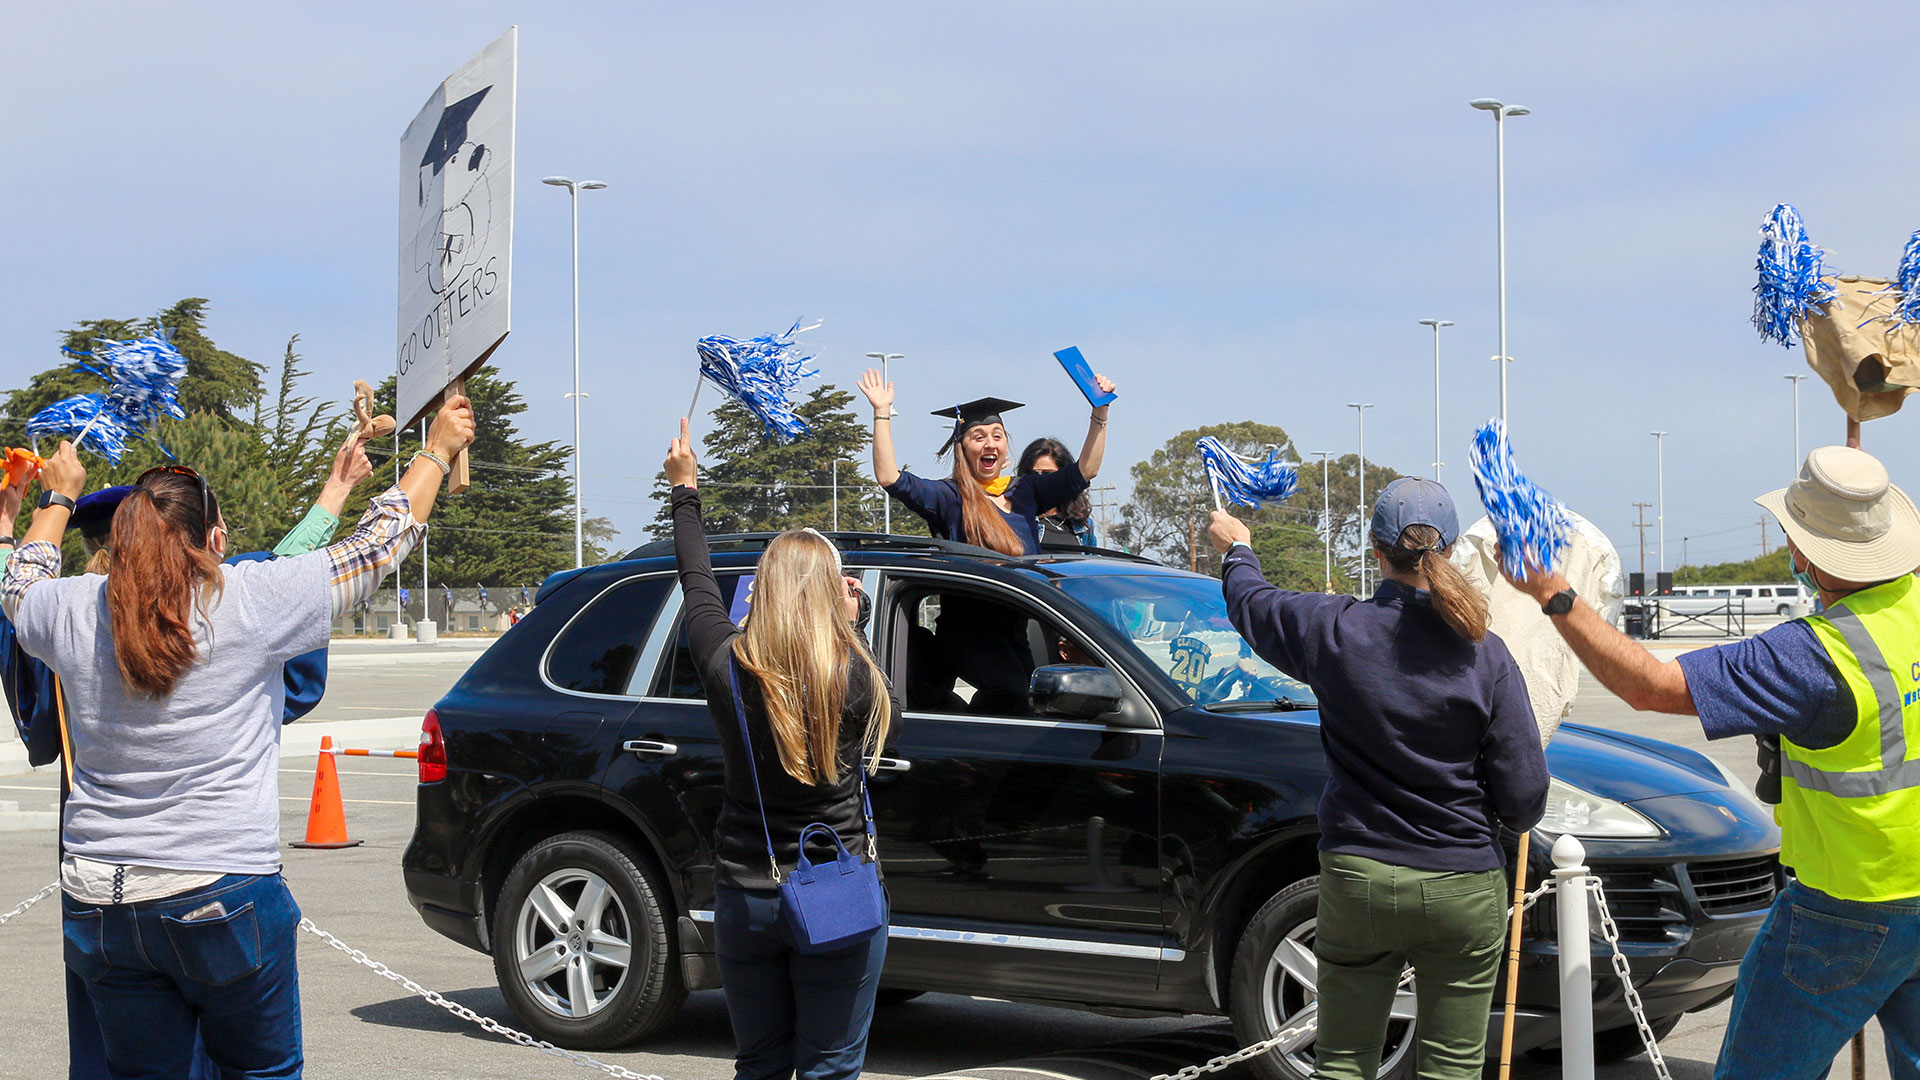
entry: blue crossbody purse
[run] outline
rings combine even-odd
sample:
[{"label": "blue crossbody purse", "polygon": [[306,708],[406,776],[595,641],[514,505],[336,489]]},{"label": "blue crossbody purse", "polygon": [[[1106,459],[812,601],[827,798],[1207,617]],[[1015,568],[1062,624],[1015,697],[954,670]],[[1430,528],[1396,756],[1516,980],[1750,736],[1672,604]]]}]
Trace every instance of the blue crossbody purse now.
[{"label": "blue crossbody purse", "polygon": [[[877,849],[864,760],[860,765],[860,788],[866,835],[865,858],[849,853],[833,827],[817,821],[804,827],[799,834],[797,867],[791,872],[782,872],[775,856],[746,720],[736,658],[729,657],[730,678],[741,735],[756,793],[773,877],[780,895],[782,914],[797,950],[812,955],[848,948],[868,939],[885,928],[887,920],[885,898],[878,872]],[[805,851],[807,839],[818,834],[830,840],[837,853],[831,862],[811,863]]]}]

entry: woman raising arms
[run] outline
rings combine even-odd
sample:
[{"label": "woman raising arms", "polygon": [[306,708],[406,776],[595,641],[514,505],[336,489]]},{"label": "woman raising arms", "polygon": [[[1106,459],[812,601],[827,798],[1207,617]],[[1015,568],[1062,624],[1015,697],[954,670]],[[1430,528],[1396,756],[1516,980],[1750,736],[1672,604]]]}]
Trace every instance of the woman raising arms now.
[{"label": "woman raising arms", "polygon": [[[933,413],[955,420],[954,432],[938,453],[956,449],[951,478],[929,480],[899,469],[892,441],[890,419],[894,397],[893,385],[869,368],[858,383],[874,410],[873,463],[875,478],[889,494],[924,519],[935,537],[973,544],[1013,556],[1039,553],[1039,515],[1069,505],[1099,473],[1105,448],[1108,405],[1094,408],[1078,463],[1050,472],[1014,477],[1001,474],[1012,458],[1002,414],[1022,405],[990,396]],[[1094,376],[1102,392],[1112,392],[1115,384],[1103,375]]]}]

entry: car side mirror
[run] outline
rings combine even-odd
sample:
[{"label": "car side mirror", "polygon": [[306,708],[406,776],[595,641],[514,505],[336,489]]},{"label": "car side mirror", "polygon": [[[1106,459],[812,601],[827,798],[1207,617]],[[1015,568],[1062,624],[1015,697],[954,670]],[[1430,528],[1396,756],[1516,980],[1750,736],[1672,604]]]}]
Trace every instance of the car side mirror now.
[{"label": "car side mirror", "polygon": [[1123,685],[1117,673],[1103,667],[1063,665],[1035,668],[1031,678],[1029,696],[1030,705],[1037,714],[1092,721],[1119,709],[1124,695]]}]

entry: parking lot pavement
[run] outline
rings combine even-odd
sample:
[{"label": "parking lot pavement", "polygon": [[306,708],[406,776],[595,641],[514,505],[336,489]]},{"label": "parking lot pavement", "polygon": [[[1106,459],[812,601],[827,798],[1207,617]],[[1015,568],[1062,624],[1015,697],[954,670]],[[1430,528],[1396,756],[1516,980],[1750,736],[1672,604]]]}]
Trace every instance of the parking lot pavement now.
[{"label": "parking lot pavement", "polygon": [[[878,1012],[867,1073],[882,1080],[950,1074],[1001,1080],[1141,1080],[1233,1049],[1231,1032],[1215,1017],[1129,1019],[948,995],[931,995]],[[413,828],[414,771],[404,760],[339,759],[349,832],[364,845],[337,851],[284,850],[286,874],[307,917],[389,967],[483,1014],[512,1024],[489,960],[427,930],[406,901],[397,863]],[[461,1077],[523,1080],[584,1075],[569,1063],[508,1044],[425,1003],[309,937],[302,937],[300,960],[309,1075],[318,1079]],[[48,900],[0,929],[0,983],[9,989],[9,1023],[0,1026],[0,1078],[55,1077],[65,1072],[64,1012],[57,900]],[[478,650],[360,643],[337,652],[325,709],[382,708],[369,715],[418,717],[457,677]],[[598,1055],[600,1059],[671,1080],[726,1080],[732,1076],[732,1043],[721,995],[696,993],[666,1033],[642,1050]],[[1647,735],[1709,751],[1743,777],[1756,775],[1748,743],[1708,745],[1693,718],[1642,716],[1584,679],[1573,719]],[[54,879],[56,842],[50,828],[0,833],[0,912]],[[1687,1018],[1661,1043],[1675,1080],[1709,1078],[1727,1016],[1725,1004]],[[294,725],[281,775],[284,837],[302,836],[315,759]],[[0,801],[18,802],[23,811],[50,809],[57,797],[53,774],[0,777]],[[1599,1068],[1598,1077],[1620,1080],[1654,1075],[1645,1056]],[[1557,1077],[1558,1066],[1520,1057],[1515,1078]],[[1868,1077],[1887,1078],[1877,1025],[1871,1028]],[[421,663],[396,665],[378,658],[413,649]],[[1663,657],[1686,645],[1667,642],[1654,647]],[[1224,1075],[1232,1080],[1250,1075],[1243,1065]],[[1844,1054],[1833,1075],[1850,1075]]]}]

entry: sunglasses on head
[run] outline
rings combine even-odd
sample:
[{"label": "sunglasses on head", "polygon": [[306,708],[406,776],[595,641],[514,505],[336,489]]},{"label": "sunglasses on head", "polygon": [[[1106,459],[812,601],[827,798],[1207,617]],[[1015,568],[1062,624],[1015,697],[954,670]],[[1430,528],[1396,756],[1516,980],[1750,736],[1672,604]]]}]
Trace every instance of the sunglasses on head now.
[{"label": "sunglasses on head", "polygon": [[197,484],[202,495],[203,509],[202,523],[204,528],[212,528],[216,525],[212,518],[210,488],[206,480],[194,470],[183,465],[171,464],[151,468],[142,473],[134,482],[135,487],[143,486],[149,478],[161,475],[175,475],[193,479]]}]

